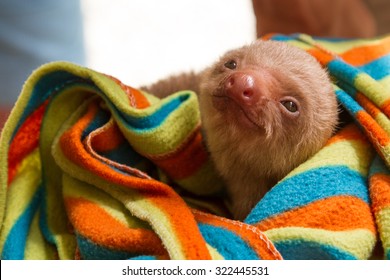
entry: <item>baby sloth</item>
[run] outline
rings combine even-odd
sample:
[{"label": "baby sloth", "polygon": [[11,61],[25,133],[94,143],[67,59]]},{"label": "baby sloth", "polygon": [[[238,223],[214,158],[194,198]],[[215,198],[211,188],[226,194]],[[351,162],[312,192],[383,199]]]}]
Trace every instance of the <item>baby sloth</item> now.
[{"label": "baby sloth", "polygon": [[226,53],[219,61],[199,74],[192,77],[187,75],[183,84],[200,84],[188,89],[199,90],[199,99],[202,123],[205,132],[207,147],[217,170],[225,182],[230,200],[231,211],[235,219],[243,220],[259,200],[280,180],[296,167],[321,149],[332,134],[337,123],[338,114],[337,103],[331,82],[326,72],[312,56],[300,49],[282,42],[258,40],[254,43]]}]

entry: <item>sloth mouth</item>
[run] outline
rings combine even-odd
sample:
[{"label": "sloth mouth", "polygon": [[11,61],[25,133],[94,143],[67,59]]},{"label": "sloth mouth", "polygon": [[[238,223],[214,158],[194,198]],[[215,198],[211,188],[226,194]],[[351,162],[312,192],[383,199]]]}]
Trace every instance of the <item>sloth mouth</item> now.
[{"label": "sloth mouth", "polygon": [[264,130],[264,125],[260,122],[258,117],[256,113],[254,112],[252,108],[247,108],[243,106],[228,96],[220,94],[212,94],[212,99],[213,107],[220,112],[226,116],[232,117],[240,124],[245,124],[256,127],[258,129]]}]

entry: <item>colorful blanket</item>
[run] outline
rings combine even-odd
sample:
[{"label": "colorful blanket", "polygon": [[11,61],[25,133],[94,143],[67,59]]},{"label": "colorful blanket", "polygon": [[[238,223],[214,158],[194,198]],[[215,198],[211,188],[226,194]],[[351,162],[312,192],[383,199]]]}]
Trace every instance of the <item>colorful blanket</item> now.
[{"label": "colorful blanket", "polygon": [[338,40],[314,39],[305,35],[282,36],[270,35],[267,39],[282,40],[305,49],[327,67],[335,82],[335,91],[339,100],[357,122],[342,129],[317,154],[294,170],[266,194],[243,222],[231,220],[223,204],[223,187],[210,161],[203,142],[196,94],[188,91],[179,92],[161,100],[149,94],[125,85],[115,78],[67,62],[56,62],[45,65],[35,71],[27,81],[1,135],[0,150],[0,250],[2,259],[364,259],[374,256],[390,259],[390,124],[390,37],[371,40]]}]

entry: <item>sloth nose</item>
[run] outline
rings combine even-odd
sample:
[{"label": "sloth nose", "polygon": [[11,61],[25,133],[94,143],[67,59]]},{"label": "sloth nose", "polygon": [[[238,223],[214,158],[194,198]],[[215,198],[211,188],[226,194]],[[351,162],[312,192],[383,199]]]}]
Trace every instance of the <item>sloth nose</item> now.
[{"label": "sloth nose", "polygon": [[229,76],[225,83],[225,89],[226,95],[242,105],[250,106],[258,103],[261,98],[262,94],[260,84],[261,86],[261,82],[255,74],[244,72],[235,72]]}]

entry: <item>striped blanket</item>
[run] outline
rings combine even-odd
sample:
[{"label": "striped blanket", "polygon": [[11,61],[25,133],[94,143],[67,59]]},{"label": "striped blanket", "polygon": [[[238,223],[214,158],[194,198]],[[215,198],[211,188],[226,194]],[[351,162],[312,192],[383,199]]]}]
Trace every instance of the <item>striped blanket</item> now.
[{"label": "striped blanket", "polygon": [[66,62],[54,62],[40,67],[28,79],[1,135],[0,150],[0,250],[2,259],[366,259],[374,256],[390,259],[390,175],[388,167],[390,163],[390,37],[371,40],[331,40],[312,38],[303,34],[290,36],[270,35],[264,39],[281,40],[305,49],[318,59],[334,78],[336,96],[357,122],[339,131],[317,154],[294,170],[266,194],[243,222],[231,220],[223,204],[223,187],[211,164],[203,142],[196,94],[188,91],[178,92],[162,100],[126,85],[113,77]]}]

